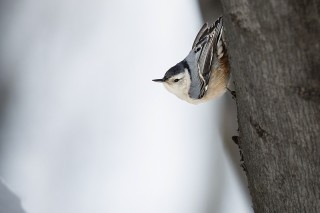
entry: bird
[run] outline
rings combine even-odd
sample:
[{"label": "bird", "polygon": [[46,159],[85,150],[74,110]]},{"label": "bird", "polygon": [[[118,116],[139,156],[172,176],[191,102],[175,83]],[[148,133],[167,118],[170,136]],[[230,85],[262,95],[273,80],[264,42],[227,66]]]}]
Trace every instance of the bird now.
[{"label": "bird", "polygon": [[167,71],[163,78],[152,80],[155,82],[163,83],[164,87],[179,98],[191,104],[198,104],[210,101],[222,95],[227,90],[231,91],[227,87],[230,75],[228,58],[226,45],[223,34],[224,30],[222,17],[219,17],[210,27],[208,23],[204,23],[204,24],[198,33],[193,43],[192,48],[188,55],[181,61]]}]

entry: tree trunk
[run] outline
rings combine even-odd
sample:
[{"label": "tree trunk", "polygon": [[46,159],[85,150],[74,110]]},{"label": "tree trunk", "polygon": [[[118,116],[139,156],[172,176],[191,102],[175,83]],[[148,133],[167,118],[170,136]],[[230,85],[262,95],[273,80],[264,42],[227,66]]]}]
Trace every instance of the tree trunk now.
[{"label": "tree trunk", "polygon": [[320,70],[320,2],[315,0],[299,0],[295,1],[285,0],[272,0],[266,1],[258,0],[222,0],[224,15],[224,24],[232,75],[235,84],[237,99],[239,130],[239,145],[243,152],[249,187],[255,212],[276,212],[283,213],[320,212]]}]

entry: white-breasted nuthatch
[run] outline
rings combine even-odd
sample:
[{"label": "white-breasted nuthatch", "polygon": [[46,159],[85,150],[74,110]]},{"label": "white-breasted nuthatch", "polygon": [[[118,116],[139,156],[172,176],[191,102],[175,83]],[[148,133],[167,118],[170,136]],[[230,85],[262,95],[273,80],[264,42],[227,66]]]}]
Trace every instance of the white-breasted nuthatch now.
[{"label": "white-breasted nuthatch", "polygon": [[229,66],[227,52],[225,43],[223,39],[223,23],[221,16],[211,27],[206,22],[202,27],[196,37],[191,50],[185,59],[180,62],[168,70],[162,79],[155,79],[152,81],[163,83],[166,89],[181,99],[193,104],[203,103],[216,97],[224,93],[228,89],[227,86],[229,79]]}]

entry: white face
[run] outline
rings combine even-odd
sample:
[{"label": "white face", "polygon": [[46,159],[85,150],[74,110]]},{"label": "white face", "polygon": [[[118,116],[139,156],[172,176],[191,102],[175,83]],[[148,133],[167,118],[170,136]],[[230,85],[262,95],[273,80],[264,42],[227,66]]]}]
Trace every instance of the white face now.
[{"label": "white face", "polygon": [[188,93],[190,87],[191,79],[190,81],[190,76],[186,68],[184,73],[182,73],[178,74],[170,78],[165,82],[164,83],[165,88],[170,92],[174,94],[181,99],[185,100],[189,98]]}]

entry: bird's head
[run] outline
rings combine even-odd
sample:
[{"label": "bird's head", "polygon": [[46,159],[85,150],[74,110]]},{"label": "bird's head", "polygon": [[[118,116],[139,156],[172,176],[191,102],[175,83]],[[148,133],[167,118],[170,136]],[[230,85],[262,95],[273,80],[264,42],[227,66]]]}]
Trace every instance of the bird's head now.
[{"label": "bird's head", "polygon": [[190,85],[191,82],[189,73],[187,67],[181,62],[171,68],[167,71],[162,79],[155,79],[152,81],[163,83],[166,89],[170,92],[174,94],[178,97],[182,99],[186,99],[187,98]]}]

